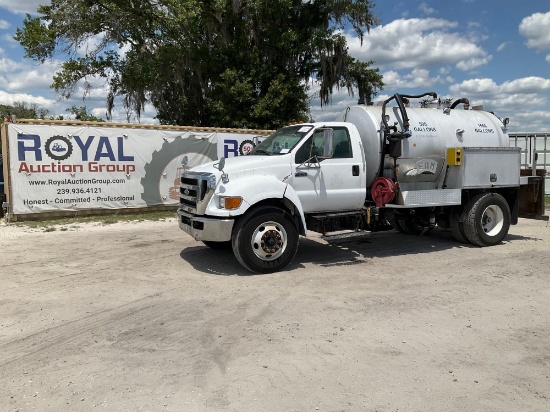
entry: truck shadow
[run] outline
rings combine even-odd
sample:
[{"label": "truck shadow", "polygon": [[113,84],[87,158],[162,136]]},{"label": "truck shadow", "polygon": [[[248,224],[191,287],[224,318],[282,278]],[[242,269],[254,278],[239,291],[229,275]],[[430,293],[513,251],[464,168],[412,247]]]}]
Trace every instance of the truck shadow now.
[{"label": "truck shadow", "polygon": [[[450,231],[437,228],[428,234],[421,236],[407,235],[393,231],[379,232],[357,237],[337,240],[324,240],[315,235],[310,238],[301,238],[298,252],[292,263],[282,271],[288,271],[304,268],[306,264],[324,267],[332,267],[368,264],[371,258],[382,258],[392,256],[426,254],[455,248],[474,249],[479,247],[457,242],[452,236]],[[199,243],[195,246],[189,247],[181,251],[180,257],[198,271],[206,274],[224,276],[244,276],[257,275],[246,270],[238,263],[231,250],[214,250]],[[511,241],[532,240],[536,239],[510,234],[505,238],[504,243]]]}]

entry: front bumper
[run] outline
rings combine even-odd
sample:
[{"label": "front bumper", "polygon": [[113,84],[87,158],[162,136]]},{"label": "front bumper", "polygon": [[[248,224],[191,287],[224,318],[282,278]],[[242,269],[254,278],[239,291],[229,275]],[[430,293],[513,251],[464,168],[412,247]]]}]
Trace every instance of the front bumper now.
[{"label": "front bumper", "polygon": [[201,217],[185,212],[180,209],[177,213],[178,217],[179,228],[192,236],[196,240],[213,241],[220,242],[232,240],[231,238],[234,221],[233,219],[218,219]]}]

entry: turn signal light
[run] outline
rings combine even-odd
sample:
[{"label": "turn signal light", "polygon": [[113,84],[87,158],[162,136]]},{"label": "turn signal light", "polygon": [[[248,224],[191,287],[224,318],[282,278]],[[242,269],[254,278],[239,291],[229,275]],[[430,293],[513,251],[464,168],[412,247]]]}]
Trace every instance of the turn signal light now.
[{"label": "turn signal light", "polygon": [[223,197],[221,198],[220,199],[220,206],[223,208],[231,210],[239,208],[242,202],[242,198],[240,197]]}]

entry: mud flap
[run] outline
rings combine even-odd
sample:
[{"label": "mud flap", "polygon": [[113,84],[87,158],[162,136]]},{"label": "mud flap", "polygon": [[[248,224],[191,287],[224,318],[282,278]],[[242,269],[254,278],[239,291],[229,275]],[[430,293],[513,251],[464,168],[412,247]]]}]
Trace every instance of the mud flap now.
[{"label": "mud flap", "polygon": [[[545,215],[545,180],[544,175],[537,170],[537,176],[522,176],[522,179],[527,179],[527,184],[523,184],[520,186],[519,197],[519,217],[524,218],[548,221],[550,216]],[[521,170],[523,175],[525,171]]]}]

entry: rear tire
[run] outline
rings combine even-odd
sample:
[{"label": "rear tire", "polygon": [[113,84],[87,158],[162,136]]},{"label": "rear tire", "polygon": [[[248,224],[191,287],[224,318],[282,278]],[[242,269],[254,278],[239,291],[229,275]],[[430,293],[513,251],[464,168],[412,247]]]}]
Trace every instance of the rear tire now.
[{"label": "rear tire", "polygon": [[464,228],[463,224],[461,220],[461,216],[462,214],[460,209],[451,212],[449,219],[450,226],[451,232],[453,236],[458,242],[465,243],[470,243],[466,237],[464,232]]},{"label": "rear tire", "polygon": [[393,228],[399,232],[401,233],[405,233],[405,231],[403,227],[401,225],[398,219],[396,219],[395,213],[391,213],[388,219],[388,220]]},{"label": "rear tire", "polygon": [[290,216],[283,210],[275,207],[265,206],[251,211],[237,221],[233,234],[232,244],[234,255],[242,266],[255,273],[271,273],[281,270],[289,264],[295,256],[298,248],[299,236],[297,228]]},{"label": "rear tire", "polygon": [[511,215],[508,203],[500,194],[494,193],[481,193],[472,198],[465,207],[463,215],[464,228],[464,232],[467,238],[472,244],[480,246],[492,246],[502,242],[508,233],[511,219]]},{"label": "rear tire", "polygon": [[403,228],[404,233],[419,236],[423,235],[429,232],[433,228],[430,226],[422,226],[415,222],[412,218],[407,218],[409,219],[398,220],[398,224]]}]

